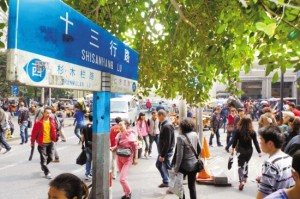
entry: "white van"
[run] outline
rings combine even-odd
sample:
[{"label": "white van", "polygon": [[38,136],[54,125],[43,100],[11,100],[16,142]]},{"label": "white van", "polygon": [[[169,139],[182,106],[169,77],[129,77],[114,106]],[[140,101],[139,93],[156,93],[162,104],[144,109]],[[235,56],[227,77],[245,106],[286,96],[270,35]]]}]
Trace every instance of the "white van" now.
[{"label": "white van", "polygon": [[137,104],[134,98],[133,97],[129,97],[125,96],[127,97],[112,98],[110,101],[110,124],[111,126],[116,124],[115,119],[116,117],[120,117],[123,119],[129,119],[127,120],[131,123],[130,124],[134,125],[139,113],[138,114],[138,109]]}]

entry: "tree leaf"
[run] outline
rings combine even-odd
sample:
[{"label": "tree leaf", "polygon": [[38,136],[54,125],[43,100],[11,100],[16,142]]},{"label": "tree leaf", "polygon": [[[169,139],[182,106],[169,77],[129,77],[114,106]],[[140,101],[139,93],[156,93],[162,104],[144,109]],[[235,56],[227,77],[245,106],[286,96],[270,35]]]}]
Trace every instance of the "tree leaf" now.
[{"label": "tree leaf", "polygon": [[272,24],[268,24],[265,28],[264,32],[270,37],[273,37],[274,33],[275,35],[276,26],[277,28],[276,23],[270,23]]},{"label": "tree leaf", "polygon": [[101,6],[105,6],[106,4],[106,0],[99,0],[99,2]]},{"label": "tree leaf", "polygon": [[226,27],[226,26],[227,25],[223,24],[222,25],[218,27],[217,32],[217,34],[219,34],[223,33]]},{"label": "tree leaf", "polygon": [[267,25],[265,23],[261,22],[257,22],[255,25],[256,29],[260,31],[265,31],[265,29]]},{"label": "tree leaf", "polygon": [[278,82],[279,78],[279,76],[278,72],[275,72],[272,78],[272,83],[274,83]]}]

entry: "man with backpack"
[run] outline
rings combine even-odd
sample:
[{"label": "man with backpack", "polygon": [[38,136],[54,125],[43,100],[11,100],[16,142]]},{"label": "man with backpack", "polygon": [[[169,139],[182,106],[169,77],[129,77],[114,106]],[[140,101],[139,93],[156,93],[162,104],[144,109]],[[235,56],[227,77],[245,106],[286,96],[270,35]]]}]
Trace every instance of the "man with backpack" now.
[{"label": "man with backpack", "polygon": [[93,133],[92,129],[93,123],[93,116],[90,114],[88,117],[89,121],[87,125],[85,125],[82,129],[82,142],[85,149],[87,159],[86,163],[86,167],[85,178],[87,180],[91,180],[92,178],[92,141]]},{"label": "man with backpack", "polygon": [[21,145],[28,142],[28,126],[30,118],[29,113],[29,111],[27,107],[25,107],[24,102],[20,102],[19,106],[19,110],[18,123],[20,126]]}]

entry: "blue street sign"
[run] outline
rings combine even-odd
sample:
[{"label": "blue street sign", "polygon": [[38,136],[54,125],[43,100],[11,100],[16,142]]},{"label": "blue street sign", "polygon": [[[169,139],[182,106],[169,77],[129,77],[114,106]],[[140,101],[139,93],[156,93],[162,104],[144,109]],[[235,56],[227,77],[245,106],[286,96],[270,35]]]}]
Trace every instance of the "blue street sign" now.
[{"label": "blue street sign", "polygon": [[[47,62],[44,58],[49,58],[71,64],[75,65],[74,72],[74,76],[79,73],[78,68],[86,68],[108,73],[134,80],[138,80],[138,53],[123,43],[115,37],[60,0],[11,0],[9,7],[10,8],[9,15],[8,50],[17,50],[21,52],[29,53],[34,57],[20,56],[28,63],[25,67],[26,72],[35,83],[43,80],[43,76],[49,68],[59,67],[50,63],[48,69],[39,71],[39,76],[32,75],[32,70],[36,70],[34,64],[33,60],[38,59]],[[86,71],[80,77],[90,78],[90,71]],[[65,69],[60,71],[62,76],[71,69]],[[77,84],[75,81],[69,84]]]},{"label": "blue street sign", "polygon": [[46,74],[45,66],[44,68],[43,65],[39,65],[39,63],[42,63],[42,61],[38,59],[33,59],[27,64],[22,68],[25,70],[25,71],[29,76],[32,81],[36,82],[40,82],[45,78]]},{"label": "blue street sign", "polygon": [[12,91],[12,95],[16,95],[15,96],[19,94],[19,87],[17,86],[13,86],[15,85],[11,86]]}]

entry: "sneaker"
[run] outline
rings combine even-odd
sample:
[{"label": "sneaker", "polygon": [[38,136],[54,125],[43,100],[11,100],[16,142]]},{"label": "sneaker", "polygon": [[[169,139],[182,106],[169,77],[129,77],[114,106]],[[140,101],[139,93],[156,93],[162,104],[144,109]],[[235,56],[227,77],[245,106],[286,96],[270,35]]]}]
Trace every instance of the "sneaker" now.
[{"label": "sneaker", "polygon": [[149,157],[152,157],[152,155],[153,154],[149,153]]},{"label": "sneaker", "polygon": [[48,179],[52,179],[51,173],[49,173],[44,176]]},{"label": "sneaker", "polygon": [[92,176],[90,175],[85,175],[85,180],[87,180],[87,181],[92,179]]},{"label": "sneaker", "polygon": [[225,148],[226,152],[230,153],[229,149],[226,147]]},{"label": "sneaker", "polygon": [[23,145],[25,143],[21,142],[20,145]]},{"label": "sneaker", "polygon": [[223,147],[223,145],[222,144],[218,144],[218,147]]},{"label": "sneaker", "polygon": [[112,176],[113,181],[114,180],[118,177],[114,175],[115,176]]},{"label": "sneaker", "polygon": [[58,159],[56,159],[51,162],[55,163],[59,163],[61,161]]},{"label": "sneaker", "polygon": [[157,187],[161,188],[165,188],[169,187],[169,185],[164,183],[161,184]]},{"label": "sneaker", "polygon": [[3,153],[7,153],[13,150],[10,148],[9,149],[5,149],[7,150]]}]

